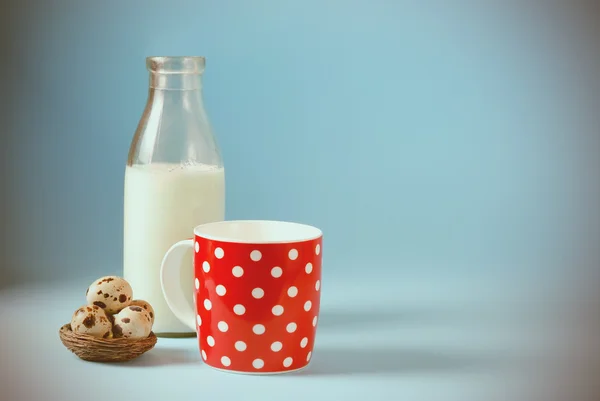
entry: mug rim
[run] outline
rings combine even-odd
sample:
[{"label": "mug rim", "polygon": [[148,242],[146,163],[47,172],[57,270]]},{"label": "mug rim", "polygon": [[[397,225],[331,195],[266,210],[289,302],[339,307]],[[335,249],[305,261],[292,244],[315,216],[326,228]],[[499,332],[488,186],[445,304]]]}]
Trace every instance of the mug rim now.
[{"label": "mug rim", "polygon": [[[256,244],[277,244],[296,243],[309,241],[321,238],[323,234],[321,229],[311,225],[291,221],[273,220],[247,219],[249,220],[225,220],[201,224],[193,228],[194,235],[207,240],[233,243]],[[217,230],[229,226],[235,226],[239,227],[241,225],[260,226],[286,230],[289,230],[287,237],[283,234],[281,239],[258,239],[245,237],[239,232],[237,236],[232,234],[218,234],[210,230]],[[288,234],[293,231],[296,230],[303,235]]]}]

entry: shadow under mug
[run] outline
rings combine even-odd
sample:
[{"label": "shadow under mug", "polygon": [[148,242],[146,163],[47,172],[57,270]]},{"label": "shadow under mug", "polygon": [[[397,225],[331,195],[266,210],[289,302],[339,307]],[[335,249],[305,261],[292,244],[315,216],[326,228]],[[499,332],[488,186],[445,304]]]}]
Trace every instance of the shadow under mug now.
[{"label": "shadow under mug", "polygon": [[[214,368],[231,372],[262,374],[285,373],[305,368],[310,362],[314,344],[321,298],[322,232],[317,227],[291,222],[256,220],[237,220],[204,224],[194,228],[194,238],[177,242],[167,251],[162,262],[160,277],[163,294],[168,305],[178,319],[197,332],[200,353],[205,363]],[[191,247],[194,251],[194,305],[190,305],[182,289],[187,287],[182,283],[181,270],[183,257]]]}]

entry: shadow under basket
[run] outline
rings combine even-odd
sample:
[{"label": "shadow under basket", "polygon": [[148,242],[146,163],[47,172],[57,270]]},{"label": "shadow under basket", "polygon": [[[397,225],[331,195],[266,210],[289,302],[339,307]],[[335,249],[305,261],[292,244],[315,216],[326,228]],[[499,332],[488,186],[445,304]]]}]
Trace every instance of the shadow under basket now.
[{"label": "shadow under basket", "polygon": [[122,362],[131,360],[140,356],[154,347],[157,341],[156,336],[152,331],[148,337],[132,339],[128,338],[106,339],[99,338],[88,335],[74,333],[69,324],[64,324],[59,331],[60,338],[64,346],[76,355],[83,360],[95,362]]}]

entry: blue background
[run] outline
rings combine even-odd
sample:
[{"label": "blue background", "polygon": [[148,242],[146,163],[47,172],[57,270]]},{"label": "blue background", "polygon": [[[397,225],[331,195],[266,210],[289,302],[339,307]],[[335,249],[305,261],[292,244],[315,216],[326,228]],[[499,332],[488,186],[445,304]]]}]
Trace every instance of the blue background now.
[{"label": "blue background", "polygon": [[[105,397],[106,392],[89,393],[89,378],[114,377],[116,366],[80,363],[59,344],[56,331],[80,300],[85,286],[99,276],[122,273],[124,171],[129,146],[146,101],[148,82],[146,55],[202,55],[208,60],[203,80],[205,104],[226,164],[227,219],[281,219],[314,224],[324,231],[322,308],[319,319],[319,342],[307,376],[289,376],[265,390],[260,378],[224,375],[201,364],[194,339],[167,341],[125,369],[129,382],[141,381],[145,399],[189,398],[201,388],[204,398],[276,400],[280,390],[295,399],[344,398],[439,400],[581,400],[583,392],[598,394],[600,282],[600,31],[600,8],[595,1],[531,2],[340,0],[318,1],[145,1],[5,0],[0,6],[0,228],[0,321],[4,322],[1,340],[0,393],[18,392],[23,400],[78,395]],[[535,397],[520,391],[544,389],[549,393]],[[522,388],[512,394],[507,389],[520,380]]]},{"label": "blue background", "polygon": [[363,268],[385,272],[426,272],[451,276],[508,274],[559,277],[594,265],[596,254],[591,244],[598,240],[598,212],[585,212],[598,203],[598,101],[593,72],[598,53],[590,53],[588,26],[568,7],[503,6],[471,2],[436,3],[404,1],[202,2],[87,2],[59,0],[14,2],[3,15],[8,33],[2,75],[5,81],[2,192],[5,266],[4,283],[120,272],[122,260],[122,212],[124,167],[130,142],[147,98],[146,55],[201,55],[207,58],[204,86],[205,103],[223,154],[227,177],[227,219],[279,219],[318,225],[325,232],[325,274],[361,274]]}]

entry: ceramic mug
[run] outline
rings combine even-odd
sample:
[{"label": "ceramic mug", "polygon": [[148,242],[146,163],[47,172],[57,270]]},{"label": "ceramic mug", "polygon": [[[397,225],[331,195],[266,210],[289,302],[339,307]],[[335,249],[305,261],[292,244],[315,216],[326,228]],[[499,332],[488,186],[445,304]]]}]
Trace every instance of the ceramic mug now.
[{"label": "ceramic mug", "polygon": [[[177,242],[167,251],[162,262],[160,277],[163,294],[168,305],[178,319],[196,331],[201,356],[205,363],[214,368],[231,372],[267,374],[291,372],[304,368],[309,364],[312,355],[320,307],[322,247],[322,232],[316,227],[292,222],[253,220],[239,220],[204,224],[194,228],[194,238]],[[192,248],[194,253],[194,305],[190,305],[184,292],[181,274],[183,256]]]}]

